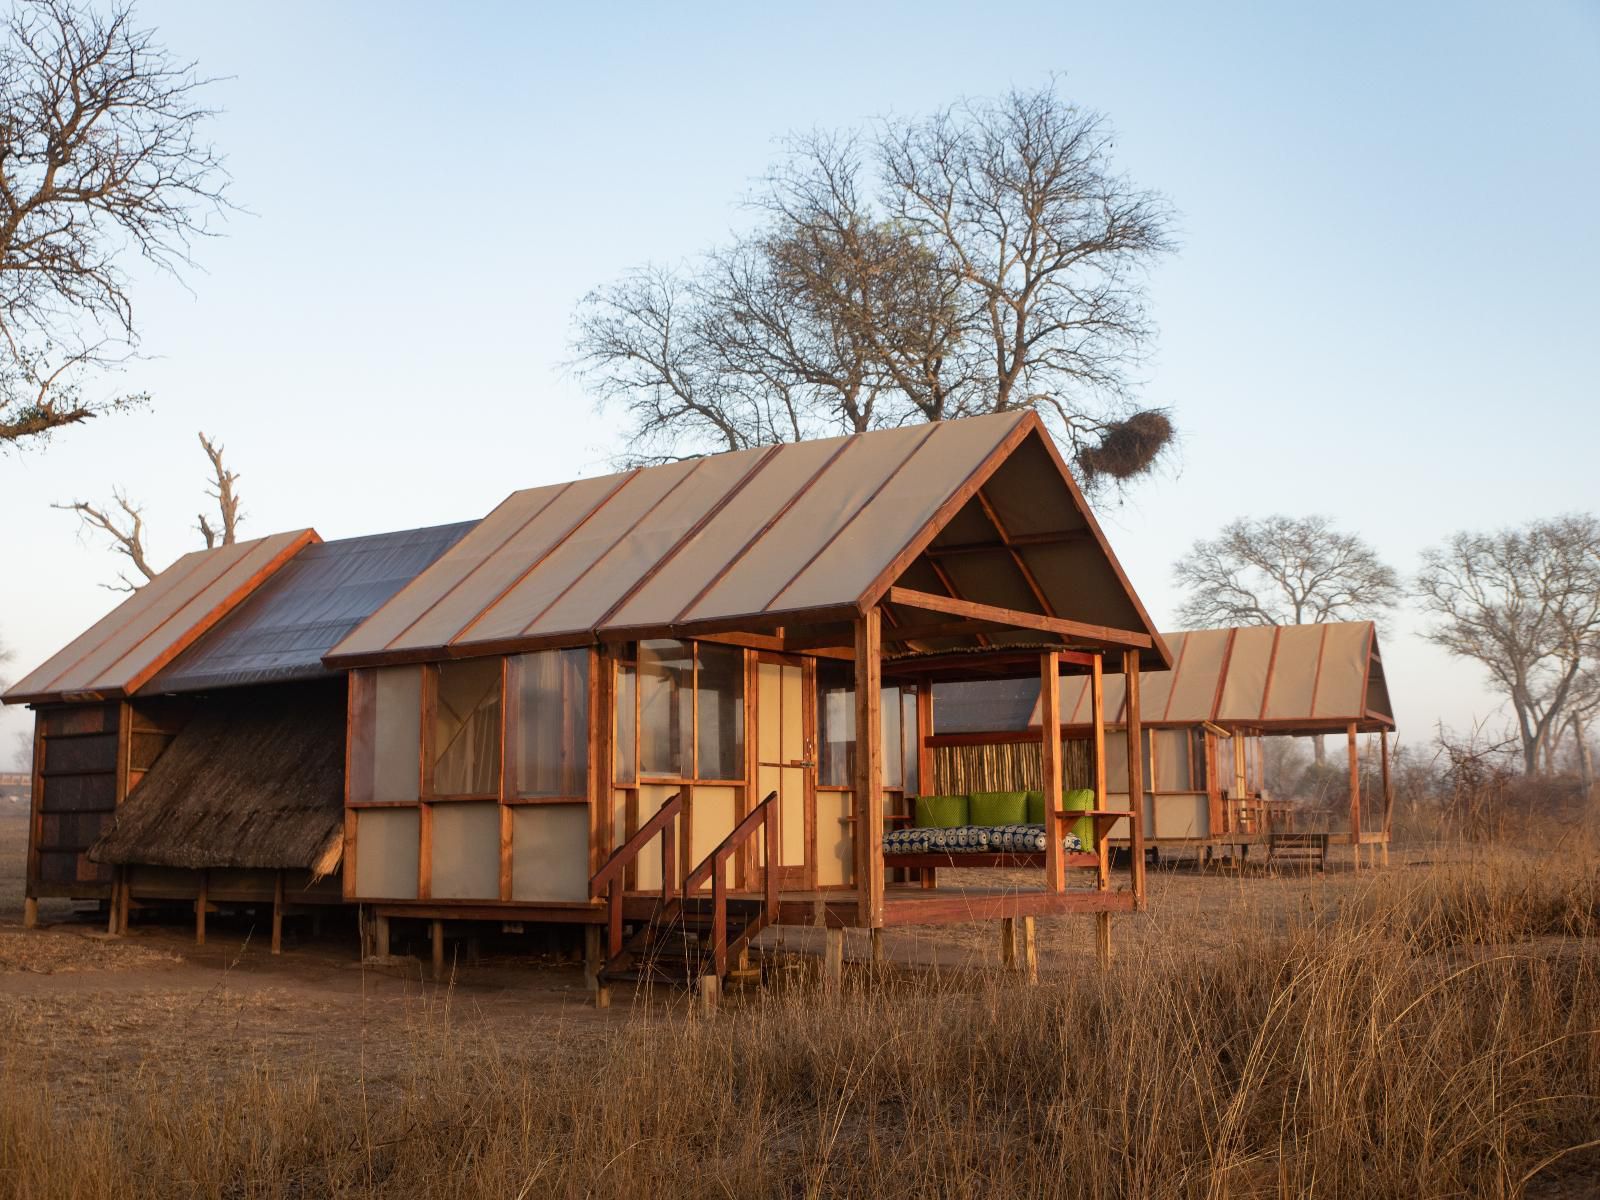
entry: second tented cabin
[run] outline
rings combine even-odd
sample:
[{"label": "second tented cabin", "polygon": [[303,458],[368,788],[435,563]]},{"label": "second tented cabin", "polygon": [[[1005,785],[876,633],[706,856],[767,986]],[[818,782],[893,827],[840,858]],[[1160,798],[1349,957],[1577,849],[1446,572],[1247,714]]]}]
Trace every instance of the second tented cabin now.
[{"label": "second tented cabin", "polygon": [[[599,978],[629,978],[660,958],[669,932],[692,927],[706,951],[688,969],[717,979],[759,929],[778,923],[867,928],[996,918],[1011,929],[1041,913],[1097,913],[1105,947],[1110,913],[1143,905],[1143,854],[1114,875],[1108,837],[1119,820],[1137,847],[1143,824],[1107,806],[1108,743],[1103,704],[1092,703],[1088,757],[1065,755],[1057,720],[1039,730],[1040,786],[973,799],[960,813],[934,803],[933,689],[946,679],[1082,677],[1093,698],[1127,675],[1124,739],[1138,744],[1138,673],[1167,669],[1171,660],[1051,440],[1032,414],[1010,414],[720,455],[518,492],[464,532],[320,655],[318,670],[346,681],[342,816],[330,837],[324,805],[262,804],[304,836],[280,829],[280,843],[320,847],[311,872],[337,873],[342,900],[363,907],[380,942],[392,920],[430,923],[436,946],[457,922],[565,922],[593,928]],[[204,725],[218,761],[243,775],[252,756],[222,751],[230,726],[293,743],[279,685],[253,679],[232,697],[221,682],[193,705],[248,710],[249,723],[217,717]],[[130,781],[85,857],[134,876],[141,838],[123,830],[141,795]],[[216,626],[276,571],[183,608]],[[191,776],[172,769],[150,803],[182,810]],[[1023,870],[954,887],[939,865]],[[886,832],[926,829],[916,853],[883,850]],[[6,697],[41,704],[41,723],[68,697],[16,690]],[[97,700],[137,705],[153,673]],[[270,791],[287,768],[265,758],[256,787]],[[186,619],[169,612],[168,635]]]}]

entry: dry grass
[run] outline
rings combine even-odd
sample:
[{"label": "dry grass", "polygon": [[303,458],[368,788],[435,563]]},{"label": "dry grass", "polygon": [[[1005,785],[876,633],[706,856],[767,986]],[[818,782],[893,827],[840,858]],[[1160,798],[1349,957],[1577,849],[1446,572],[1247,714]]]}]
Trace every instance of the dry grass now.
[{"label": "dry grass", "polygon": [[459,1018],[450,992],[415,1007],[404,1030],[362,1047],[356,1071],[240,1053],[180,1078],[144,1062],[106,1075],[98,1106],[53,1085],[39,1050],[10,1053],[0,1078],[0,1181],[9,1196],[356,1196],[1369,1197],[1593,1195],[1600,1124],[1600,886],[1591,870],[1504,853],[1470,863],[1370,876],[1351,889],[1297,893],[1293,906],[1230,907],[1231,937],[1196,938],[1203,911],[1127,940],[1112,970],[1054,974],[1034,988],[991,970],[851,975],[840,994],[798,984],[757,993],[704,1020],[673,999],[645,1002],[605,1025],[531,1024],[521,1036]]}]

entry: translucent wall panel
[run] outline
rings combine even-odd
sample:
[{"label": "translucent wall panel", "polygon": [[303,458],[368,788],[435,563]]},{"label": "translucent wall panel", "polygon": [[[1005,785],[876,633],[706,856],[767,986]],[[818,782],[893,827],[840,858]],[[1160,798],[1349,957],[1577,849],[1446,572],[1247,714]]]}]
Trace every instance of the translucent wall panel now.
[{"label": "translucent wall panel", "polygon": [[818,781],[820,785],[848,787],[853,785],[855,749],[855,700],[852,674],[848,669],[831,664],[818,663],[819,767]]},{"label": "translucent wall panel", "polygon": [[431,868],[431,899],[495,899],[499,897],[500,806],[495,803],[447,803],[432,805]]},{"label": "translucent wall panel", "polygon": [[696,778],[711,780],[742,780],[744,776],[744,739],[745,713],[744,690],[744,651],[740,648],[701,642],[697,648],[699,669],[696,701],[698,710],[698,737]]},{"label": "translucent wall panel", "polygon": [[351,801],[414,801],[419,797],[422,670],[418,666],[355,671],[352,684],[351,739],[349,770]]},{"label": "translucent wall panel", "polygon": [[645,776],[684,777],[692,771],[693,742],[692,679],[692,647],[687,643],[674,640],[652,640],[638,643],[639,731],[639,770]]},{"label": "translucent wall panel", "polygon": [[582,901],[587,900],[589,815],[586,805],[550,805],[520,806],[513,808],[512,864],[512,899],[528,901]]},{"label": "translucent wall panel", "polygon": [[437,671],[434,720],[432,794],[440,796],[483,796],[499,794],[501,730],[501,658],[486,658],[439,664]]},{"label": "translucent wall panel", "polygon": [[895,687],[883,687],[881,691],[881,753],[883,786],[889,788],[900,788],[903,782],[904,768],[904,759],[901,741],[902,729],[901,691]]},{"label": "translucent wall panel", "polygon": [[521,797],[582,798],[587,794],[588,689],[589,654],[585,648],[516,655],[509,660],[508,690],[511,704],[512,747],[509,757],[512,793]]},{"label": "translucent wall panel", "polygon": [[366,899],[415,899],[418,893],[420,841],[420,812],[417,808],[361,809],[357,814],[355,867],[357,896]]},{"label": "translucent wall panel", "polygon": [[637,777],[637,719],[636,697],[637,675],[633,665],[618,664],[616,678],[616,709],[614,729],[614,780],[619,783],[633,784]]},{"label": "translucent wall panel", "polygon": [[1161,792],[1173,792],[1196,790],[1191,764],[1189,731],[1185,729],[1159,729],[1151,731],[1155,776],[1155,790]]}]

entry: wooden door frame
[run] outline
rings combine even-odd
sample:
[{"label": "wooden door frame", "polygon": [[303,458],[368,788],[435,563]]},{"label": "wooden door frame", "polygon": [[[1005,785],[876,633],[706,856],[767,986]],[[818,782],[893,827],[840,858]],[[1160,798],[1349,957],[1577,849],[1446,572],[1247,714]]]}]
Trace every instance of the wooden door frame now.
[{"label": "wooden door frame", "polygon": [[[776,767],[780,772],[785,769],[802,768],[802,864],[795,866],[776,865],[781,890],[813,890],[816,886],[818,863],[816,793],[818,769],[817,749],[816,662],[809,656],[766,650],[751,650],[752,665],[754,728],[754,776],[750,781],[752,805],[763,799],[760,789],[760,769],[763,765]],[[801,712],[802,752],[808,757],[792,762],[764,763],[761,757],[761,720],[759,669],[762,664],[798,668],[801,672]],[[782,728],[780,714],[779,738],[781,756]],[[782,819],[780,810],[779,828],[781,839]],[[780,677],[780,704],[782,694]]]}]

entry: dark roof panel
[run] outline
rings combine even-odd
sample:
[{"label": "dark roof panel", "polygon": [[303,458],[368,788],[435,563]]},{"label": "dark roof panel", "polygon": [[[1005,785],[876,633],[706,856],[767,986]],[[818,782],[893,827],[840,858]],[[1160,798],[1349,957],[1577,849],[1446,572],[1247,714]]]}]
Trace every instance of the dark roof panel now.
[{"label": "dark roof panel", "polygon": [[307,546],[251,597],[156,676],[143,690],[147,692],[188,692],[254,684],[314,679],[334,674],[322,666],[321,657],[477,525],[477,521],[345,539]]}]

